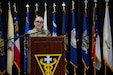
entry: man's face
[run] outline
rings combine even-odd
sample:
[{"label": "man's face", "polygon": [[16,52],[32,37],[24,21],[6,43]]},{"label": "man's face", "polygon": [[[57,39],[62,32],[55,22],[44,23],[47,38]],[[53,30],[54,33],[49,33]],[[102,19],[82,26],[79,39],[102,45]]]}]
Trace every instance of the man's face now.
[{"label": "man's face", "polygon": [[34,24],[37,29],[37,30],[41,30],[43,25],[43,18],[39,17],[37,17],[34,22]]}]

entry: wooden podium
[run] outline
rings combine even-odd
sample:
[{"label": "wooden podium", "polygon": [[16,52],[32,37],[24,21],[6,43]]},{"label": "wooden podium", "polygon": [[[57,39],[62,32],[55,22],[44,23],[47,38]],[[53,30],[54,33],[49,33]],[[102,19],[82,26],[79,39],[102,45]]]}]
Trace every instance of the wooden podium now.
[{"label": "wooden podium", "polygon": [[56,37],[29,37],[28,53],[27,70],[27,75],[65,75],[64,69],[65,71],[64,55],[64,37],[62,36],[58,36]]}]

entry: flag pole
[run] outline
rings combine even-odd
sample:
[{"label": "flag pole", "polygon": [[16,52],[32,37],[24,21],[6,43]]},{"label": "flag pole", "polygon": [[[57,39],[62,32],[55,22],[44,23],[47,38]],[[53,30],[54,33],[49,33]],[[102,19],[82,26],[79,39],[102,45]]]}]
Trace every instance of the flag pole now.
[{"label": "flag pole", "polygon": [[[14,51],[14,63],[16,66],[18,70],[18,75],[20,75],[20,68],[18,64],[17,66],[17,61],[15,60],[16,54],[15,53],[15,49]],[[13,12],[18,13],[16,9],[16,3],[13,4],[14,10],[15,11]],[[15,16],[14,15],[14,20],[15,20]],[[15,23],[14,21],[14,25],[15,25]],[[18,59],[20,60],[19,57]],[[14,27],[14,28],[15,28],[16,27]],[[14,30],[14,32],[15,32],[15,31]],[[15,35],[15,34],[14,33],[14,35]],[[15,39],[15,38],[14,37],[14,39]],[[15,43],[15,40],[14,41]],[[19,46],[19,45],[18,44],[18,46]]]},{"label": "flag pole", "polygon": [[106,66],[106,62],[105,64],[105,75],[106,75],[107,71]]},{"label": "flag pole", "polygon": [[[24,74],[26,75],[27,73],[27,71],[31,70],[25,66],[28,66],[29,67],[28,63],[29,65],[28,61],[29,63],[29,59],[26,57],[29,56],[29,52],[27,52],[28,48],[27,46],[25,50],[25,46],[24,48]],[[29,20],[28,15],[27,13],[29,12],[29,4],[26,4],[26,20],[29,24]],[[25,23],[25,32],[26,34],[29,29],[29,26],[28,28],[27,23]],[[28,37],[24,37],[24,39],[28,39]],[[28,41],[25,42],[28,43]],[[27,53],[28,53],[28,54],[27,55]],[[26,63],[26,61],[27,61],[27,62]]]},{"label": "flag pole", "polygon": [[[96,68],[94,66],[94,75],[96,75]],[[94,65],[96,65],[96,62],[93,62]]]},{"label": "flag pole", "polygon": [[[14,57],[14,39],[10,40],[8,40],[7,45],[7,62],[8,60],[7,65],[7,73],[11,75],[12,75],[12,69]],[[11,12],[11,8],[10,1],[8,3],[9,8],[8,11],[8,28],[7,35],[7,39],[14,38],[14,27],[13,20]],[[11,43],[11,44],[10,45],[10,43]]]},{"label": "flag pole", "polygon": [[[72,0],[72,7],[71,9],[72,11],[76,8],[74,7],[75,3],[74,0]],[[76,68],[74,66],[74,75],[78,75],[76,73]]]},{"label": "flag pole", "polygon": [[[65,2],[62,3],[62,7],[64,7],[62,9],[63,12],[66,12],[65,7],[66,7],[66,5]],[[67,66],[67,61],[65,65],[65,75],[68,75],[67,73],[68,73],[66,67]],[[62,30],[63,36],[64,36],[64,34]],[[64,46],[65,49],[65,46]],[[63,30],[63,29],[62,29]]]},{"label": "flag pole", "polygon": [[[97,7],[97,0],[94,0],[95,4],[95,7]],[[94,75],[96,75],[96,67],[94,67]],[[96,62],[93,62],[93,65],[96,65]],[[96,59],[96,55],[95,53],[94,60]]]},{"label": "flag pole", "polygon": [[[87,5],[88,1],[86,0],[84,0],[85,6],[85,12],[87,8]],[[84,75],[86,75],[86,68],[84,68]]]}]

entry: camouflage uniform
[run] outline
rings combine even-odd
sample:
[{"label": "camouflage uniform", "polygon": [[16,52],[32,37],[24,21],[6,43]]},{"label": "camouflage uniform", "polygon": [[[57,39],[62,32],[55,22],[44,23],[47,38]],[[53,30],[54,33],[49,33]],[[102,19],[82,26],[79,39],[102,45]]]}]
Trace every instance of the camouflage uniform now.
[{"label": "camouflage uniform", "polygon": [[[51,32],[50,34],[49,30],[43,30],[43,29],[39,31],[37,30],[35,29],[37,28],[34,28],[32,29],[27,32],[29,35],[29,37],[42,36],[51,36]],[[28,38],[27,36],[24,40],[24,47],[26,47],[27,49],[28,45],[28,40],[27,42]]]},{"label": "camouflage uniform", "polygon": [[28,31],[28,32],[30,35],[31,36],[51,36],[51,32],[50,34],[49,30],[43,30],[43,29],[39,31],[37,30],[35,29],[37,28],[33,28],[33,29]]}]

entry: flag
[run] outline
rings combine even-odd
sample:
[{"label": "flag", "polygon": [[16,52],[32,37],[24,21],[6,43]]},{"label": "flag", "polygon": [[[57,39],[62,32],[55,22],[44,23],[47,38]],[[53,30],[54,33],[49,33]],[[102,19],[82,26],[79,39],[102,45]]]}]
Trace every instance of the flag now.
[{"label": "flag", "polygon": [[98,70],[100,70],[101,66],[101,54],[100,41],[99,31],[97,30],[99,30],[98,27],[97,12],[97,6],[95,6],[93,10],[93,21],[92,34],[92,56],[93,66]]},{"label": "flag", "polygon": [[71,27],[71,34],[70,47],[70,62],[76,69],[78,65],[78,61],[77,58],[78,60],[77,55],[77,40],[78,38],[76,26],[76,24],[75,20],[76,22],[75,17],[75,13],[73,8],[72,10],[72,17],[70,18],[72,18],[71,22],[72,20],[71,24],[72,22]]},{"label": "flag", "polygon": [[20,38],[18,38],[19,36],[19,31],[18,18],[17,13],[19,12],[15,11],[14,12],[14,31],[15,29],[14,35],[15,39],[14,40],[14,63],[18,69],[18,72],[20,72]]},{"label": "flag", "polygon": [[44,30],[47,30],[48,29],[47,24],[47,8],[45,8],[44,15],[44,25],[43,26]]},{"label": "flag", "polygon": [[82,55],[82,60],[85,68],[88,69],[89,69],[89,37],[88,28],[88,24],[87,20],[88,22],[87,17],[87,10],[85,9],[83,20],[83,27],[82,40],[82,44],[81,48],[82,50],[81,49]]},{"label": "flag", "polygon": [[103,28],[103,57],[105,65],[107,65],[113,72],[113,55],[112,42],[111,30],[110,23],[110,19],[108,6],[106,6],[105,13],[104,23]]},{"label": "flag", "polygon": [[14,27],[13,20],[10,8],[8,11],[8,27],[7,40],[8,38],[7,45],[7,73],[11,75],[12,75],[12,68],[14,60]]},{"label": "flag", "polygon": [[0,75],[3,75],[4,74],[6,70],[4,69],[6,69],[5,66],[5,56],[4,43],[4,32],[3,34],[4,30],[3,32],[4,27],[3,29],[2,16],[2,9],[0,7]]},{"label": "flag", "polygon": [[26,12],[26,17],[25,28],[25,33],[27,33],[30,28],[29,25],[29,12]]},{"label": "flag", "polygon": [[66,65],[65,63],[65,69],[66,73],[69,73],[69,69],[68,65],[69,57],[68,44],[68,31],[67,27],[68,29],[67,25],[66,20],[67,22],[66,14],[66,10],[63,10],[62,23],[62,34],[64,37],[64,56]]},{"label": "flag", "polygon": [[52,36],[57,36],[57,30],[56,17],[56,11],[53,11],[53,17],[52,24],[53,22],[52,31]]},{"label": "flag", "polygon": [[[28,52],[28,48],[24,47],[24,74],[26,74],[27,70],[27,58]],[[29,11],[26,12],[26,16],[25,29],[25,34],[27,33],[30,28],[29,25]],[[27,38],[26,35],[25,37],[25,41]],[[27,42],[28,41],[26,41],[26,42]]]}]

